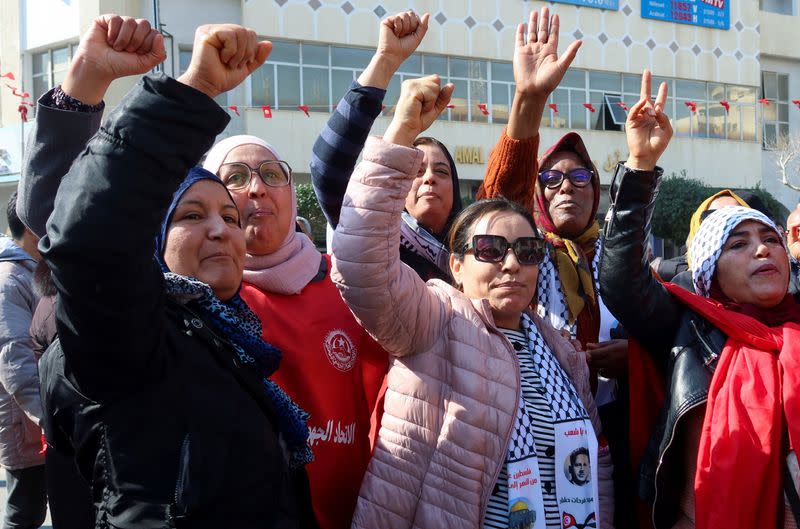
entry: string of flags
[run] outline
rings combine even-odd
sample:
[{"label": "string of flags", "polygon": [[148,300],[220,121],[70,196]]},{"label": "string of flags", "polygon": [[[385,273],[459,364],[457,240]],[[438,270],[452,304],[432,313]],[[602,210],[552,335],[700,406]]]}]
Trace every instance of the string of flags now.
[{"label": "string of flags", "polygon": [[[27,101],[30,96],[29,92],[19,90],[16,86],[5,82],[5,86],[11,90],[11,94],[22,99],[17,109],[23,121],[27,121],[28,108],[34,106],[33,102]],[[230,105],[226,108],[237,116],[241,116],[240,110],[251,109],[260,109],[263,117],[268,119],[273,117],[271,105],[251,106]],[[491,112],[487,103],[480,102],[475,105],[482,115],[489,116]],[[684,105],[689,109],[692,114],[697,114],[698,103],[693,101],[684,101]],[[0,73],[0,79],[6,79],[10,81],[16,81],[15,73],[10,72]],[[306,105],[297,105],[296,109],[304,113],[306,117],[310,117],[310,107]],[[719,105],[725,109],[726,114],[730,112],[731,103],[724,99],[719,101]],[[596,114],[597,110],[589,101],[581,105],[591,112]],[[761,98],[756,101],[763,106],[769,106],[773,101],[768,98]],[[620,101],[615,103],[618,107],[628,113],[630,107],[624,102]],[[557,103],[550,103],[547,107],[555,113],[560,113]],[[800,110],[800,99],[794,99],[790,102]],[[448,104],[447,109],[456,109],[456,104]],[[384,111],[385,106],[381,105]],[[331,110],[335,108],[334,104]]]}]

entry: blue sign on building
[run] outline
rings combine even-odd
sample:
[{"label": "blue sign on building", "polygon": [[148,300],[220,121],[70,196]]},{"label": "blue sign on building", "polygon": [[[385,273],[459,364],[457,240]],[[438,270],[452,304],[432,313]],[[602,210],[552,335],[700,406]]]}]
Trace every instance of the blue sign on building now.
[{"label": "blue sign on building", "polygon": [[586,7],[613,10],[619,10],[619,0],[550,0],[557,3],[562,3]]},{"label": "blue sign on building", "polygon": [[730,26],[730,0],[642,0],[642,8],[641,13],[643,18],[647,18],[671,22],[728,30]]}]

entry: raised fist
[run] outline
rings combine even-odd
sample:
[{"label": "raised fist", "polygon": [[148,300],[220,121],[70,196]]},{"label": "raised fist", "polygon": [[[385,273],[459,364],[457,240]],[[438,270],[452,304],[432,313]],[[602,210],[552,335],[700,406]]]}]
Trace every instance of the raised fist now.
[{"label": "raised fist", "polygon": [[62,89],[68,94],[88,104],[96,104],[101,101],[109,84],[114,80],[126,76],[144,74],[166,59],[163,36],[156,30],[152,28],[146,19],[139,19],[111,14],[105,14],[95,19],[82,37],[63,82]]},{"label": "raised fist", "polygon": [[412,11],[406,11],[389,17],[382,21],[380,25],[379,40],[376,54],[380,54],[393,62],[396,69],[416,50],[427,32],[430,15],[426,12],[421,18]]},{"label": "raised fist", "polygon": [[383,139],[400,145],[411,146],[415,138],[430,126],[447,106],[454,91],[454,86],[451,82],[442,87],[439,75],[433,75],[421,78],[405,80],[401,87],[401,93],[395,111],[394,116]]},{"label": "raised fist", "polygon": [[267,41],[258,42],[255,31],[233,24],[202,25],[196,30],[192,57],[188,69],[178,80],[207,94],[212,98],[235,87],[265,62],[273,45]]}]

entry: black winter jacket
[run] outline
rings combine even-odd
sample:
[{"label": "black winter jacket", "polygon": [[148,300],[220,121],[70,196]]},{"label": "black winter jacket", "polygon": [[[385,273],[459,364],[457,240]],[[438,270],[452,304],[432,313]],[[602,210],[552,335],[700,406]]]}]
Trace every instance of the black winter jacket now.
[{"label": "black winter jacket", "polygon": [[226,125],[228,117],[208,96],[164,76],[145,77],[115,110],[62,180],[40,249],[52,272],[58,295],[56,318],[59,340],[49,349],[41,370],[47,411],[46,428],[49,442],[58,450],[73,450],[82,476],[90,483],[97,512],[96,527],[144,528],[173,527],[299,528],[315,527],[305,471],[290,471],[275,425],[273,408],[258,375],[251,368],[239,366],[225,337],[215,334],[191,304],[180,305],[166,298],[161,271],[153,258],[154,240],[176,187]]},{"label": "black winter jacket", "polygon": [[653,521],[656,529],[671,528],[679,513],[679,502],[685,480],[686,465],[680,441],[684,419],[689,411],[706,404],[712,374],[727,337],[709,322],[674,299],[653,275],[647,262],[646,244],[648,240],[661,169],[650,172],[629,170],[619,163],[611,188],[612,218],[606,225],[600,264],[599,279],[601,294],[608,308],[653,357],[666,378],[666,398],[656,429],[652,434],[640,471],[640,497],[653,503]]}]

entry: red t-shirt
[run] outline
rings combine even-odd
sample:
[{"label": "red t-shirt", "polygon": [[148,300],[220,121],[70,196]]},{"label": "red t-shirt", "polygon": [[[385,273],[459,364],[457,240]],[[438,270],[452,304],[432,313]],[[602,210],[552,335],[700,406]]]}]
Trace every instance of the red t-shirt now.
[{"label": "red t-shirt", "polygon": [[279,368],[271,378],[309,414],[310,445],[314,454],[314,461],[307,466],[314,510],[322,529],[349,528],[362,479],[371,455],[370,435],[376,419],[373,414],[388,367],[388,355],[359,325],[345,304],[330,277],[330,257],[326,255],[328,270],[324,279],[309,283],[298,296],[267,293],[250,284],[243,284],[241,296],[262,321],[263,339],[279,348],[283,354]]}]

